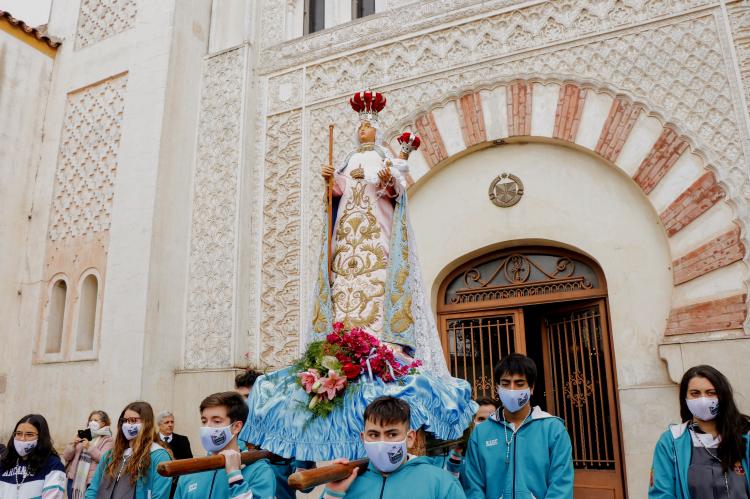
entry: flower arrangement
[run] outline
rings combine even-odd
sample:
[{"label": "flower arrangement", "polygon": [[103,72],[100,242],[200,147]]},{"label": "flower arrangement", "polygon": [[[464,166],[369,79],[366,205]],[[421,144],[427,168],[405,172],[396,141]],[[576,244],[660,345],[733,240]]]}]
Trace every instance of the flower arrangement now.
[{"label": "flower arrangement", "polygon": [[334,323],[332,332],[324,340],[312,342],[297,365],[297,382],[310,396],[307,409],[317,416],[326,416],[338,405],[343,402],[343,397],[347,389],[352,388],[363,375],[368,379],[378,378],[385,382],[397,381],[408,374],[416,374],[421,361],[415,360],[407,365],[399,361],[390,347],[362,329],[356,328],[346,331],[342,323]]}]

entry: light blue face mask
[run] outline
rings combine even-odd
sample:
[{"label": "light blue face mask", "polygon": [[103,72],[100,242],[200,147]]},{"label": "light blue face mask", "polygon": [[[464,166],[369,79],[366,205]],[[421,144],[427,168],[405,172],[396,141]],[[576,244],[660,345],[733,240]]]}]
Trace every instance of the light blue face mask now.
[{"label": "light blue face mask", "polygon": [[397,469],[403,463],[407,456],[407,449],[406,438],[402,441],[396,442],[376,441],[372,442],[364,441],[364,445],[367,456],[373,464],[375,468],[384,473],[389,473]]},{"label": "light blue face mask", "polygon": [[498,387],[498,394],[504,408],[508,410],[511,413],[516,413],[529,403],[531,394],[529,388],[518,390],[514,390],[506,389],[502,387]]},{"label": "light blue face mask", "polygon": [[215,453],[218,452],[227,446],[234,436],[231,431],[231,424],[224,427],[200,427],[200,437],[201,443],[206,450],[211,453]]}]

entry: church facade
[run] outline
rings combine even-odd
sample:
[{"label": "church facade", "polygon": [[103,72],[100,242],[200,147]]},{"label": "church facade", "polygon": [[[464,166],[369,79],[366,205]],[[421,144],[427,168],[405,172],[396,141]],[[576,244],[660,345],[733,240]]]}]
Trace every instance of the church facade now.
[{"label": "church facade", "polygon": [[[48,33],[62,42],[34,68],[17,62],[15,71],[34,86],[5,85],[14,77],[6,70],[0,77],[8,104],[26,125],[5,128],[2,150],[27,150],[0,166],[4,213],[0,336],[0,431],[5,437],[17,419],[30,411],[47,415],[58,442],[68,441],[92,409],[106,409],[114,418],[128,401],[142,399],[175,412],[180,432],[196,435],[198,402],[208,393],[230,388],[238,368],[274,369],[293,363],[304,346],[315,298],[313,290],[324,234],[324,182],[319,171],[328,161],[328,125],[334,125],[334,162],[339,164],[354,145],[357,117],[347,103],[352,93],[371,87],[389,99],[381,115],[386,146],[398,152],[396,137],[406,130],[420,135],[422,146],[410,156],[409,203],[423,276],[450,371],[470,381],[478,396],[493,396],[492,364],[509,351],[527,352],[541,368],[534,401],[564,418],[573,439],[578,497],[645,497],[652,451],[660,431],[680,417],[676,384],[688,366],[710,363],[730,377],[743,412],[750,412],[750,331],[747,318],[750,122],[750,8],[740,1],[684,0],[390,0],[325,2],[312,0],[54,0]],[[27,33],[2,38],[4,54],[28,49]]]}]

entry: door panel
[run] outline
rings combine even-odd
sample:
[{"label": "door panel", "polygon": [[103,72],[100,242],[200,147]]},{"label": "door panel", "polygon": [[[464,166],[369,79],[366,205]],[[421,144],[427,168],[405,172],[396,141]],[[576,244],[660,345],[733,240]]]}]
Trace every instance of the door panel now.
[{"label": "door panel", "polygon": [[598,300],[594,302],[551,310],[544,323],[542,334],[544,345],[544,370],[548,389],[546,395],[549,411],[565,420],[571,438],[575,475],[576,499],[591,497],[623,498],[617,419],[614,398],[614,377],[612,369],[604,301]]},{"label": "door panel", "polygon": [[501,358],[513,352],[526,352],[522,310],[517,309],[443,316],[443,347],[447,357],[446,360],[452,376],[465,379],[472,385],[474,398],[490,398],[497,399],[493,369]]}]

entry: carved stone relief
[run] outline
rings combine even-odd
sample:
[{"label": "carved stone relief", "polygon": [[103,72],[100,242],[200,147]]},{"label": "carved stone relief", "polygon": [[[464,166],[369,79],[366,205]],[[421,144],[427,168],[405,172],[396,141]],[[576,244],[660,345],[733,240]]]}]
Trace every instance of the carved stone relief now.
[{"label": "carved stone relief", "polygon": [[[264,48],[260,56],[261,73],[266,73],[349,51],[362,46],[385,41],[410,33],[481,15],[490,16],[458,26],[458,31],[453,27],[372,49],[377,52],[401,43],[407,49],[429,46],[421,40],[427,36],[445,50],[450,59],[441,61],[440,68],[449,68],[452,60],[463,63],[497,55],[516,52],[615,28],[631,26],[659,16],[678,14],[712,2],[707,0],[559,0],[535,3],[525,8],[511,11],[508,7],[522,2],[518,0],[429,0],[420,2],[399,2],[381,13],[275,46],[279,41],[273,26],[283,25],[279,7],[271,2],[264,11],[264,25],[270,38],[264,41]],[[406,51],[401,53],[405,60],[415,60],[419,54]],[[330,63],[337,66],[340,58],[335,58]]]},{"label": "carved stone relief", "polygon": [[744,91],[746,103],[750,107],[750,6],[745,2],[740,3],[736,3],[728,7],[729,18],[732,30],[732,35],[737,56],[738,63],[744,86]]},{"label": "carved stone relief", "polygon": [[120,75],[68,95],[62,132],[48,235],[50,241],[67,238],[79,238],[110,230],[111,215],[126,88],[128,79],[127,75]]},{"label": "carved stone relief", "polygon": [[301,111],[295,111],[270,117],[267,124],[264,181],[262,257],[261,270],[261,288],[260,359],[263,365],[278,366],[288,365],[298,357],[300,318],[301,171]]},{"label": "carved stone relief", "polygon": [[185,368],[229,367],[232,363],[232,341],[235,324],[234,318],[237,245],[238,204],[241,157],[246,50],[244,46],[210,57],[204,67],[198,131],[197,155],[193,183],[193,208],[191,226],[190,255],[186,321]]},{"label": "carved stone relief", "polygon": [[82,48],[134,27],[137,9],[135,0],[81,0],[76,39],[76,48]]},{"label": "carved stone relief", "polygon": [[270,115],[277,114],[281,112],[302,107],[302,86],[303,70],[298,70],[273,77],[269,79],[268,94],[269,105],[268,114]]}]

